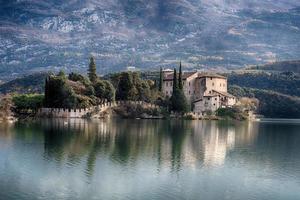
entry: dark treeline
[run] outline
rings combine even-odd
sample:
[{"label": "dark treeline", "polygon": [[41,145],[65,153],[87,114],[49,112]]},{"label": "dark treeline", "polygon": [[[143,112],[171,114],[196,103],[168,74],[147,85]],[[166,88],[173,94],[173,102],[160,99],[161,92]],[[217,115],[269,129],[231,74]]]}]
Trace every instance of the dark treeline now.
[{"label": "dark treeline", "polygon": [[250,73],[232,73],[228,75],[228,85],[237,85],[243,87],[253,88],[266,90],[270,90],[281,93],[293,96],[299,96],[300,98],[300,75],[292,72],[272,73],[263,72],[257,73],[252,73],[248,72]]},{"label": "dark treeline", "polygon": [[228,88],[230,93],[238,97],[244,97],[257,98],[259,101],[259,108],[258,112],[266,117],[277,118],[300,118],[300,98],[298,97],[294,97],[276,92],[273,91],[265,90],[250,88],[240,87],[235,85]]}]

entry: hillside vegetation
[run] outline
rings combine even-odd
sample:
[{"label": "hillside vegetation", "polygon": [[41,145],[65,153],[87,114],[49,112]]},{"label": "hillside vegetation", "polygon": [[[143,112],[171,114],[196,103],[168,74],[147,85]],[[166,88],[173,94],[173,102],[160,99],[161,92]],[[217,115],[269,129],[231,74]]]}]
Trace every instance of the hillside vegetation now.
[{"label": "hillside vegetation", "polygon": [[259,101],[259,113],[265,116],[265,117],[280,118],[300,118],[300,98],[282,94],[277,92],[265,90],[256,89],[252,88],[244,88],[234,85],[228,88],[230,93],[238,97],[246,97],[257,98]]},{"label": "hillside vegetation", "polygon": [[300,97],[300,75],[291,72],[275,73],[268,73],[264,72],[256,73],[247,72],[245,73],[240,73],[242,74],[234,73],[228,74],[228,85],[237,85],[241,87],[253,88],[265,90],[269,90],[288,95]]},{"label": "hillside vegetation", "polygon": [[16,93],[20,94],[39,93],[43,93],[44,89],[44,85],[46,77],[51,73],[37,73],[35,74],[34,74],[15,79],[0,85],[0,93]]},{"label": "hillside vegetation", "polygon": [[266,70],[270,71],[289,72],[300,73],[300,60],[296,60],[294,61],[286,61],[270,63],[265,65],[259,66],[255,66],[247,68],[249,70]]}]

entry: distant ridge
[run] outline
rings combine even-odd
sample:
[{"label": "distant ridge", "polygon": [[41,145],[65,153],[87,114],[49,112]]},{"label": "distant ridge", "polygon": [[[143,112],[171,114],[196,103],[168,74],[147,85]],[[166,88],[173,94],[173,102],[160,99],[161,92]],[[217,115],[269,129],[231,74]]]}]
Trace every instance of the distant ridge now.
[{"label": "distant ridge", "polygon": [[258,70],[271,71],[288,72],[300,73],[300,60],[295,60],[293,61],[285,61],[270,63],[265,65],[259,66],[253,66],[246,69],[248,70]]},{"label": "distant ridge", "polygon": [[19,93],[23,94],[30,93],[43,93],[44,89],[44,84],[45,78],[50,74],[45,72],[43,73],[37,73],[25,76],[24,77],[15,79],[0,85],[0,93]]}]

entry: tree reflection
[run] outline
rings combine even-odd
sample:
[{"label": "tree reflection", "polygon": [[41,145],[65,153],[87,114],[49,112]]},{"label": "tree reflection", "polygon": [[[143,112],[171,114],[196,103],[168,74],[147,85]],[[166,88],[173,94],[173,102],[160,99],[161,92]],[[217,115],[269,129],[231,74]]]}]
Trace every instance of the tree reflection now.
[{"label": "tree reflection", "polygon": [[[108,159],[115,164],[124,166],[129,165],[133,166],[144,161],[150,161],[156,164],[159,171],[162,167],[169,167],[171,171],[175,172],[180,170],[184,167],[194,167],[198,165],[210,166],[223,165],[227,155],[237,147],[251,145],[255,144],[259,146],[256,140],[259,127],[253,123],[237,123],[213,121],[152,120],[128,120],[118,119],[90,121],[78,119],[63,120],[61,119],[53,119],[49,120],[42,120],[35,123],[14,125],[14,130],[18,133],[16,137],[38,139],[44,142],[44,159],[55,162],[60,165],[65,165],[74,166],[80,163],[84,162],[86,167],[85,171],[87,176],[92,177],[95,172],[98,160],[103,159]],[[5,137],[2,133],[1,137]]]}]

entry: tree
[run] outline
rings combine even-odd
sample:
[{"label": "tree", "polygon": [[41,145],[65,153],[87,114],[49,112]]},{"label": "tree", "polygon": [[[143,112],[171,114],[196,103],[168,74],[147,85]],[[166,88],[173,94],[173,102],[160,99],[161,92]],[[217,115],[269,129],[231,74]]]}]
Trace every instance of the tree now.
[{"label": "tree", "polygon": [[115,97],[115,90],[112,84],[108,81],[106,81],[98,80],[94,85],[95,93],[96,97],[97,97],[101,99],[105,99],[109,101],[114,101]]},{"label": "tree", "polygon": [[43,106],[44,99],[44,95],[40,94],[25,94],[21,95],[14,95],[12,99],[13,103],[14,103],[15,109],[17,112],[23,110],[27,110],[36,111]]},{"label": "tree", "polygon": [[64,71],[62,70],[61,69],[57,75],[58,76],[64,78],[66,78],[66,75]]},{"label": "tree", "polygon": [[108,81],[104,81],[105,89],[105,98],[109,101],[114,101],[115,99],[115,92],[116,94],[114,86]]},{"label": "tree", "polygon": [[178,88],[182,90],[183,89],[182,74],[182,65],[180,60],[179,72],[178,83]]},{"label": "tree", "polygon": [[162,66],[160,69],[159,85],[159,91],[161,92],[162,91],[163,79],[163,75]]},{"label": "tree", "polygon": [[91,82],[94,83],[95,83],[98,78],[96,72],[96,66],[95,61],[93,56],[92,58],[91,56],[90,61],[88,72],[88,76]]},{"label": "tree", "polygon": [[176,68],[174,69],[173,78],[173,94],[175,90],[178,89],[177,79],[177,75]]},{"label": "tree", "polygon": [[183,114],[188,111],[188,107],[186,98],[184,94],[183,89],[181,89],[178,87],[177,80],[177,76],[176,69],[174,69],[173,82],[173,91],[172,95],[170,99],[170,110]]},{"label": "tree", "polygon": [[78,81],[82,83],[86,86],[90,86],[91,84],[91,83],[88,78],[87,78],[80,74],[72,72],[72,73],[69,74],[68,79],[72,81],[76,82]]},{"label": "tree", "polygon": [[119,100],[137,100],[138,98],[138,92],[135,86],[132,73],[130,72],[124,72],[120,74],[116,97]]},{"label": "tree", "polygon": [[50,76],[47,81],[47,93],[45,90],[45,104],[47,107],[54,108],[73,108],[77,106],[77,100],[76,95],[73,89],[67,84],[67,80],[64,78],[57,76]]}]

